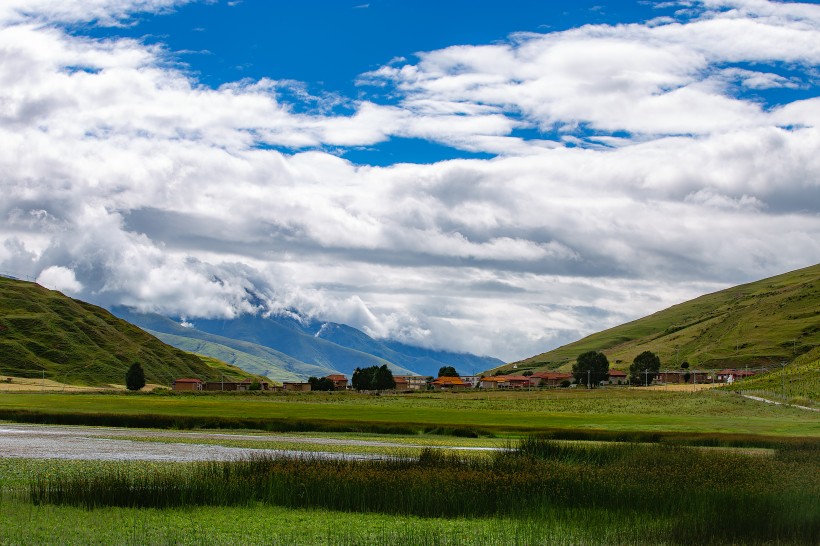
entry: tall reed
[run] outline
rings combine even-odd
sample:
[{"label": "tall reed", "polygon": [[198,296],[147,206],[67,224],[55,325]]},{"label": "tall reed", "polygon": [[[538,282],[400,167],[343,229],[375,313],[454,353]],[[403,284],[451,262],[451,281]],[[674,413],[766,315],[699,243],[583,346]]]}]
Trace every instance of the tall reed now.
[{"label": "tall reed", "polygon": [[559,510],[597,510],[634,520],[667,521],[665,531],[690,543],[716,538],[729,541],[790,540],[820,543],[820,479],[817,475],[817,444],[790,445],[774,456],[754,456],[725,450],[639,444],[580,444],[533,438],[490,458],[465,457],[439,450],[426,449],[416,458],[393,457],[382,460],[322,459],[315,457],[257,456],[234,462],[192,463],[138,475],[119,469],[78,476],[33,479],[29,491],[33,503],[58,503],[92,508],[106,506],[164,507],[206,505],[228,506],[261,503],[297,508],[318,508],[351,512],[373,512],[431,517],[477,517],[536,518]]}]

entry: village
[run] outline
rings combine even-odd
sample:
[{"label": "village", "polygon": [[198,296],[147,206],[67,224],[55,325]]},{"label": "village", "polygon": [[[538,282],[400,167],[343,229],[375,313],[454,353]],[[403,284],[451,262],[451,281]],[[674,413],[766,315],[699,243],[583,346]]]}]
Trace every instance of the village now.
[{"label": "village", "polygon": [[[394,375],[395,387],[388,392],[438,391],[466,391],[472,389],[519,390],[561,388],[574,388],[585,384],[576,382],[573,373],[563,372],[534,372],[526,371],[521,374],[481,376],[476,375],[462,376],[443,375],[436,378],[418,375]],[[219,392],[238,391],[305,392],[313,391],[311,382],[285,382],[261,381],[248,378],[241,381],[206,381],[196,378],[180,378],[173,381],[172,391],[215,391]],[[659,371],[644,383],[636,383],[635,386],[657,386],[691,384],[729,384],[758,374],[760,370],[728,369],[716,371]],[[629,375],[623,370],[609,370],[606,379],[589,382],[596,387],[630,387]],[[332,374],[322,378],[332,382],[334,391],[354,390],[344,374]]]}]

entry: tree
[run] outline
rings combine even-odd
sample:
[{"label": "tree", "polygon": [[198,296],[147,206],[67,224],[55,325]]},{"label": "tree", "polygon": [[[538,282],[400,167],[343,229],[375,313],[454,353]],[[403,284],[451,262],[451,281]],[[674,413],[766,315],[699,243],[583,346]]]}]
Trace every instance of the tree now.
[{"label": "tree", "polygon": [[438,377],[459,377],[459,373],[457,372],[453,366],[444,366],[439,369],[438,373]]},{"label": "tree", "polygon": [[396,383],[392,373],[387,365],[383,365],[374,372],[374,383],[375,390],[388,390],[395,389]]},{"label": "tree", "polygon": [[594,351],[589,351],[578,356],[575,364],[573,365],[572,372],[577,383],[585,384],[588,388],[602,381],[609,379],[609,363],[607,358],[603,353]]},{"label": "tree", "polygon": [[630,382],[635,385],[647,385],[651,383],[659,371],[660,365],[660,361],[659,357],[650,351],[644,351],[635,358],[629,368],[630,374]]},{"label": "tree", "polygon": [[352,387],[357,390],[387,390],[394,389],[396,384],[392,373],[387,365],[377,366],[374,365],[364,369],[358,368],[355,369],[351,380]]},{"label": "tree", "polygon": [[128,369],[125,376],[125,381],[127,389],[133,391],[137,391],[143,388],[146,382],[143,369],[139,363],[135,362]]},{"label": "tree", "polygon": [[311,386],[311,391],[331,391],[335,390],[335,384],[332,380],[327,377],[318,378],[313,376],[308,378],[308,382]]}]

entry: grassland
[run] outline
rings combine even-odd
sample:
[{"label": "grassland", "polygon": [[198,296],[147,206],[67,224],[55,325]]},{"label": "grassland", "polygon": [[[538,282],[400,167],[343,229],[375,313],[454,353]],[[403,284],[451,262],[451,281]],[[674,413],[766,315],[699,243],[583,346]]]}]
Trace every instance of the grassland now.
[{"label": "grassland", "polygon": [[[818,442],[786,443],[764,456],[733,450],[706,450],[660,445],[620,444],[574,444],[528,438],[515,449],[486,458],[467,458],[428,450],[417,457],[371,461],[259,458],[223,463],[106,463],[91,465],[84,462],[21,461],[19,465],[0,464],[0,484],[2,488],[0,541],[7,543],[70,543],[230,543],[236,540],[236,521],[242,521],[242,543],[343,544],[646,544],[815,544],[820,537],[820,516],[815,502],[820,490],[820,478],[816,472]],[[77,526],[75,521],[91,519],[93,525]],[[276,518],[276,527],[263,523]]]},{"label": "grassland", "polygon": [[[781,360],[790,360],[820,345],[820,264],[811,267],[699,297],[635,321],[594,334],[578,341],[516,363],[519,370],[567,368],[581,353],[592,350],[603,351],[614,367],[625,369],[641,351],[648,350],[660,355],[663,368],[675,368],[686,360],[692,368],[705,369],[711,368],[778,365]],[[510,364],[501,369],[510,369]]]},{"label": "grassland", "polygon": [[515,392],[367,396],[348,393],[289,395],[180,395],[176,396],[104,394],[10,394],[0,397],[0,418],[25,422],[125,426],[195,428],[252,428],[275,431],[331,431],[419,433],[425,431],[463,432],[483,435],[521,435],[538,432],[563,431],[598,431],[612,435],[631,433],[778,435],[820,437],[820,421],[816,414],[788,407],[769,406],[725,392],[701,391],[695,393],[649,391],[637,389],[610,389]]}]

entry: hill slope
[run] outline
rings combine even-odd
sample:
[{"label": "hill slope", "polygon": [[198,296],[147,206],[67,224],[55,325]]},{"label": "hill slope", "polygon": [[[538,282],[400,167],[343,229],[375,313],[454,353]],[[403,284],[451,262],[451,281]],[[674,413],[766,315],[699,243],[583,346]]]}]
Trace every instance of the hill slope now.
[{"label": "hill slope", "polygon": [[660,356],[663,367],[674,368],[686,360],[692,367],[705,368],[768,365],[785,360],[790,361],[820,344],[820,264],[807,268],[702,296],[637,320],[589,336],[578,341],[516,363],[519,369],[547,369],[566,368],[583,352],[593,350],[604,351],[613,368],[625,369],[641,351],[651,350]]},{"label": "hill slope", "polygon": [[168,385],[177,377],[215,378],[213,369],[198,357],[165,344],[142,330],[116,317],[102,308],[70,298],[59,292],[49,290],[35,283],[0,277],[0,374],[22,377],[44,377],[64,383],[94,386],[124,383],[125,372],[132,363],[139,361],[145,372],[147,382]]},{"label": "hill slope", "polygon": [[266,376],[277,381],[299,381],[312,375],[317,377],[339,372],[332,368],[305,363],[269,347],[245,341],[208,333],[195,328],[182,327],[178,322],[158,314],[148,313],[138,313],[123,307],[117,307],[111,310],[118,316],[156,336],[165,342],[183,350],[214,357],[239,367],[248,372]]},{"label": "hill slope", "polygon": [[135,312],[126,308],[118,307],[113,310],[118,316],[151,332],[170,344],[182,349],[219,358],[253,373],[264,375],[278,381],[303,380],[310,376],[320,377],[335,373],[344,373],[351,375],[355,368],[386,364],[396,373],[411,373],[403,368],[376,356],[338,345],[310,334],[289,323],[290,319],[261,318],[247,316],[232,320],[197,320],[194,328],[184,327],[172,319],[156,314]]}]

